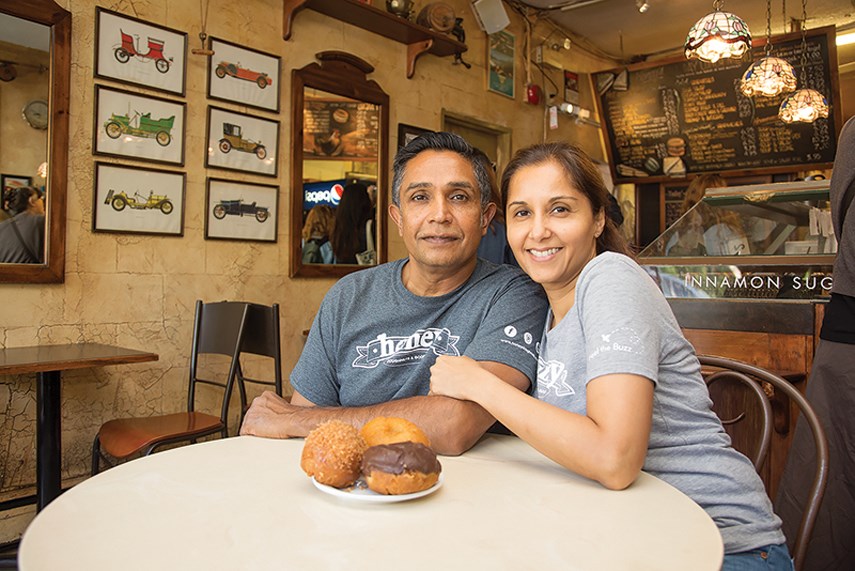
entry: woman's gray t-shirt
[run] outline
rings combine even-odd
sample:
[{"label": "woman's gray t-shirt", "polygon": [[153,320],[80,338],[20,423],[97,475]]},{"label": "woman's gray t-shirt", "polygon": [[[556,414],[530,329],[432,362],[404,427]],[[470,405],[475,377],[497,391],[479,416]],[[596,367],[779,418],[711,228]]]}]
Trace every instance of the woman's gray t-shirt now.
[{"label": "woman's gray t-shirt", "polygon": [[667,301],[643,269],[628,257],[614,253],[602,253],[586,265],[577,281],[575,304],[562,321],[550,331],[551,311],[541,341],[536,394],[538,398],[574,413],[586,414],[586,384],[603,375],[623,373],[643,376],[654,383],[653,417],[647,455],[643,469],[677,488],[705,509],[721,531],[726,553],[737,553],[784,541],[780,519],[773,513],[771,503],[751,462],[730,446],[731,442],[715,413],[693,348],[683,335]]}]

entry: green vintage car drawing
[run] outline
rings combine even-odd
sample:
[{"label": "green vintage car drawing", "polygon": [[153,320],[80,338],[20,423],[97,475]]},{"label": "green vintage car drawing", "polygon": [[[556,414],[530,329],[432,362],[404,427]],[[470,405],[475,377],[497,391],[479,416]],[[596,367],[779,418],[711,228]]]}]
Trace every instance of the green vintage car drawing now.
[{"label": "green vintage car drawing", "polygon": [[108,136],[114,140],[124,134],[145,138],[154,138],[162,146],[167,146],[171,141],[171,132],[174,122],[175,115],[157,120],[152,119],[150,113],[141,114],[135,111],[133,116],[112,114],[110,119],[103,124]]}]

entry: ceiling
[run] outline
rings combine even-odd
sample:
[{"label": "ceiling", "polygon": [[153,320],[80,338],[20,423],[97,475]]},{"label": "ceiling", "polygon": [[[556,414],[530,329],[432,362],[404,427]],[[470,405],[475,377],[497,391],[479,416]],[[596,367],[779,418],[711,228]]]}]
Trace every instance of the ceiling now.
[{"label": "ceiling", "polygon": [[[712,0],[647,0],[650,8],[643,14],[638,11],[636,3],[643,0],[518,0],[513,3],[534,8],[539,16],[548,18],[597,51],[620,60],[645,59],[638,56],[653,56],[681,51],[687,32],[696,21],[713,10]],[[831,25],[855,31],[855,0],[808,0],[807,5],[807,29]],[[731,11],[745,20],[755,38],[762,38],[766,32],[766,3],[762,0],[731,0],[723,6],[723,11]],[[802,0],[771,0],[771,28],[773,36],[785,32],[784,7],[787,19],[802,19]],[[838,53],[840,66],[855,61],[855,44],[839,48]],[[560,11],[559,6],[569,6]]]}]

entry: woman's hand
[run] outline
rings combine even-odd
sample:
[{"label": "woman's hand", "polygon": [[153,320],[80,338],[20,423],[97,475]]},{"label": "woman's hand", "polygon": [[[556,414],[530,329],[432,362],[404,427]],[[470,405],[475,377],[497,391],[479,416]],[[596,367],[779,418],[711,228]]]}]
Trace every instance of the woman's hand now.
[{"label": "woman's hand", "polygon": [[430,394],[450,397],[462,400],[469,400],[478,401],[475,396],[477,387],[484,382],[484,377],[490,374],[480,366],[478,362],[466,356],[438,356],[435,363],[430,369],[431,374],[430,383]]}]

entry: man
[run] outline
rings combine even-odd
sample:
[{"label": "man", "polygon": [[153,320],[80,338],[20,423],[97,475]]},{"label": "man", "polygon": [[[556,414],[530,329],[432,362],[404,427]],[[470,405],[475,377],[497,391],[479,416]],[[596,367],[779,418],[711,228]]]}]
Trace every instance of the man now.
[{"label": "man", "polygon": [[282,438],[305,435],[319,423],[335,418],[359,427],[375,416],[401,416],[425,429],[437,453],[458,455],[472,446],[495,421],[484,409],[473,403],[428,394],[431,367],[437,355],[467,355],[519,390],[527,390],[537,371],[536,342],[540,339],[547,309],[544,292],[516,268],[496,265],[477,259],[477,248],[497,208],[490,200],[490,177],[477,152],[460,137],[449,133],[431,133],[412,140],[395,158],[392,197],[389,212],[404,242],[410,257],[348,275],[333,286],[320,307],[303,352],[290,377],[294,392],[290,404],[269,391],[255,399],[245,418],[240,434]]}]

